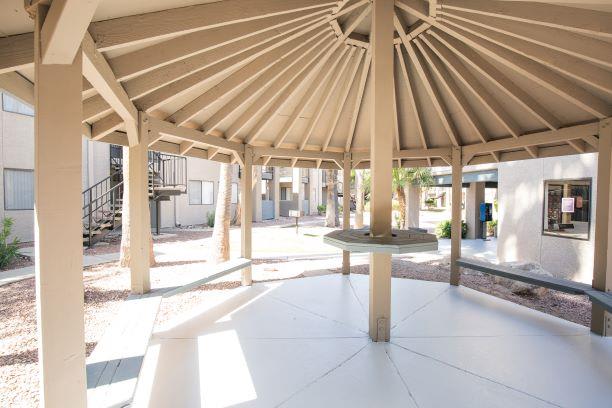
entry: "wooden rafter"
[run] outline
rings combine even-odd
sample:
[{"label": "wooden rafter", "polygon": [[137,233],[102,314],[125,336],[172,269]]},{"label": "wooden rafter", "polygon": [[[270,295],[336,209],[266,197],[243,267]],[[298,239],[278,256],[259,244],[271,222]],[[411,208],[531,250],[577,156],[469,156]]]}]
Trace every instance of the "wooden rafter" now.
[{"label": "wooden rafter", "polygon": [[401,49],[401,47],[398,43],[395,47],[397,56],[400,64],[401,75],[402,74],[408,95],[409,104],[413,107],[415,116],[415,124],[417,128],[417,132],[423,149],[428,149],[427,143],[423,129],[422,125],[423,121],[421,115],[419,106],[415,97],[415,92],[408,73],[406,64]]},{"label": "wooden rafter", "polygon": [[170,83],[174,82],[215,65],[216,69],[209,69],[211,77],[229,66],[233,66],[247,63],[257,57],[266,53],[274,45],[275,40],[282,39],[297,31],[305,29],[312,29],[313,24],[323,26],[323,20],[319,18],[314,21],[308,20],[304,23],[292,25],[258,34],[239,41],[228,44],[222,47],[218,47],[206,52],[197,54],[172,64],[162,66],[126,81],[124,85],[131,98],[137,98]]},{"label": "wooden rafter", "polygon": [[433,36],[428,35],[421,36],[421,40],[429,46],[446,65],[463,83],[473,94],[505,128],[512,136],[517,137],[521,134],[520,128],[514,120],[499,103],[478,80],[458,59],[457,57]]},{"label": "wooden rafter", "polygon": [[447,10],[440,14],[450,16],[458,20],[465,21],[510,36],[558,51],[569,55],[612,68],[612,55],[609,49],[609,43],[601,40],[561,29],[537,26],[532,24],[473,13],[469,13],[456,10]]},{"label": "wooden rafter", "polygon": [[457,105],[471,127],[481,141],[487,142],[487,132],[466,98],[458,87],[450,73],[439,59],[428,49],[423,45],[419,39],[414,39],[413,42],[418,48],[431,69],[438,78],[439,81],[445,88]]},{"label": "wooden rafter", "polygon": [[492,0],[444,0],[441,4],[442,11],[449,10],[459,10],[489,16],[503,18],[508,20],[528,23],[607,38],[612,38],[612,13],[561,6],[557,5],[532,2],[524,2],[516,3]]},{"label": "wooden rafter", "polygon": [[130,145],[132,146],[138,143],[138,134],[137,125],[138,115],[137,110],[122,87],[117,81],[109,65],[103,55],[95,49],[95,45],[90,35],[86,33],[82,41],[83,65],[83,74],[98,92],[123,120],[126,128]]},{"label": "wooden rafter", "polygon": [[560,121],[551,113],[500,71],[469,47],[468,47],[460,41],[443,32],[433,29],[428,32],[428,34],[440,41],[445,46],[453,52],[466,63],[497,86],[550,129],[556,129],[561,126]]},{"label": "wooden rafter", "polygon": [[42,64],[68,64],[72,63],[81,43],[81,39],[86,32],[100,0],[53,0],[45,17],[43,26],[40,34],[41,52]]},{"label": "wooden rafter", "polygon": [[438,90],[429,73],[414,49],[412,43],[403,43],[408,52],[410,59],[414,65],[421,80],[435,108],[437,113],[450,140],[454,146],[458,146],[461,144],[458,137],[457,132],[446,107]]},{"label": "wooden rafter", "polygon": [[502,47],[484,40],[462,29],[447,21],[443,24],[436,22],[436,27],[459,39],[471,47],[494,59],[551,91],[596,117],[603,118],[610,116],[612,110],[608,103],[589,93],[564,77],[528,58],[517,54]]},{"label": "wooden rafter", "polygon": [[324,88],[320,99],[316,106],[315,111],[310,120],[305,131],[302,139],[299,145],[299,149],[303,150],[308,143],[316,126],[319,122],[321,116],[334,91],[335,90],[349,65],[350,60],[352,59],[356,51],[356,47],[350,47],[349,53],[345,58],[336,75],[332,77],[326,87]]},{"label": "wooden rafter", "polygon": [[361,63],[365,50],[361,49],[356,57],[352,67],[349,72],[336,102],[335,111],[329,126],[322,148],[323,151],[327,151],[333,135],[335,131],[343,109],[346,103],[348,95],[353,84],[359,67]]},{"label": "wooden rafter", "polygon": [[[307,65],[303,66],[301,70],[291,80],[280,93],[273,94],[274,101],[268,105],[266,110],[251,130],[246,138],[245,143],[249,144],[253,142],[260,136],[263,129],[300,87],[314,75],[326,61],[320,58],[321,54],[329,55],[329,50],[335,45],[331,43],[324,48],[322,48],[312,61]],[[264,108],[263,104],[261,99],[266,100],[265,96],[255,103],[234,122],[226,132],[226,136],[230,138],[234,137],[241,128],[258,112]]]},{"label": "wooden rafter", "polygon": [[229,25],[193,33],[174,38],[131,52],[110,59],[109,63],[119,80],[125,80],[160,67],[164,66],[204,53],[220,48],[224,49],[232,44],[242,42],[253,37],[271,37],[300,27],[305,24],[310,24],[326,15],[326,10],[308,10],[295,13],[279,15],[266,18]]},{"label": "wooden rafter", "polygon": [[365,58],[361,73],[356,96],[353,105],[348,132],[345,144],[345,152],[349,152],[351,149],[357,122],[362,106],[362,101],[368,77],[371,64],[371,52],[368,51]]},{"label": "wooden rafter", "polygon": [[179,80],[161,88],[147,95],[136,102],[142,111],[150,111],[177,97],[186,93],[211,79],[211,71],[215,71],[215,77],[235,70],[234,74],[224,80],[209,91],[196,98],[179,110],[171,115],[170,120],[179,124],[185,123],[204,109],[213,101],[226,93],[226,89],[234,89],[276,63],[278,59],[291,52],[312,37],[311,30],[322,31],[320,24],[314,24],[285,37],[281,40],[267,42],[253,60],[241,67],[244,62],[238,55],[236,62],[231,59],[220,62],[220,69],[215,65]]},{"label": "wooden rafter", "polygon": [[335,47],[330,50],[336,54],[325,68],[321,70],[313,82],[313,86],[309,87],[298,103],[278,134],[274,142],[274,147],[279,147],[285,140],[288,134],[294,126],[296,122],[308,104],[317,92],[328,79],[336,69],[337,66],[348,51],[348,47],[341,47],[339,53],[335,51],[340,47],[341,42],[337,42]]},{"label": "wooden rafter", "polygon": [[[330,41],[333,35],[331,32],[327,31],[312,37],[288,54],[246,86],[239,93],[226,103],[205,122],[201,127],[202,131],[209,132],[214,130],[227,118],[235,111],[255,98],[262,89],[265,89],[264,94],[272,88],[272,95],[280,86],[282,92],[283,81],[297,74],[307,63],[317,55],[319,47],[323,44]],[[228,137],[229,140],[234,137]]]},{"label": "wooden rafter", "polygon": [[509,36],[505,34],[464,21],[458,20],[451,16],[447,16],[437,20],[448,23],[456,27],[459,27],[466,32],[537,62],[547,67],[579,80],[607,93],[612,94],[612,76],[609,71],[587,62],[579,58],[521,39]]},{"label": "wooden rafter", "polygon": [[106,50],[140,43],[157,39],[161,39],[222,26],[305,10],[320,9],[330,9],[336,5],[336,1],[324,0],[284,0],[280,2],[265,0],[228,0],[224,1],[172,9],[132,16],[122,17],[90,24],[89,30],[100,50]]}]

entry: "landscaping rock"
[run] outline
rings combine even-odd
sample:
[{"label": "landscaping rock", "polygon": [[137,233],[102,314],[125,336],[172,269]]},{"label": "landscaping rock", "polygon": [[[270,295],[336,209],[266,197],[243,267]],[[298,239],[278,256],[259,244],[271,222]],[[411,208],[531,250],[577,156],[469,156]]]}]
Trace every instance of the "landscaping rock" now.
[{"label": "landscaping rock", "polygon": [[[519,295],[533,295],[542,296],[547,293],[547,288],[542,287],[522,282],[500,277],[495,277],[496,283],[509,289],[513,293]],[[501,263],[501,265],[527,272],[550,277],[554,276],[551,273],[543,269],[540,264],[533,262],[508,262],[504,263]]]}]

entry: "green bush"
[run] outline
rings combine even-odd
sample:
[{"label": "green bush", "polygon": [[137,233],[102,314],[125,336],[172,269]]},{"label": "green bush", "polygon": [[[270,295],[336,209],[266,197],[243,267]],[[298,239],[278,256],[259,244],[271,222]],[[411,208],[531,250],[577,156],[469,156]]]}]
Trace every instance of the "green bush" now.
[{"label": "green bush", "polygon": [[437,201],[433,198],[428,198],[425,200],[425,204],[429,207],[431,207],[435,206],[436,202]]},{"label": "green bush", "polygon": [[0,232],[0,269],[4,269],[17,257],[18,253],[18,249],[19,239],[15,238],[11,241],[9,241],[9,236],[10,236],[13,224],[13,218],[4,218],[2,224],[2,229]]},{"label": "green bush", "polygon": [[212,212],[208,212],[207,215],[207,225],[212,228],[213,226],[214,228],[215,220],[215,213],[214,211]]},{"label": "green bush", "polygon": [[[444,220],[439,223],[436,229],[436,235],[440,238],[451,238],[451,220]],[[463,240],[466,237],[468,228],[466,223],[462,220],[461,224],[462,226],[462,236]]]},{"label": "green bush", "polygon": [[319,215],[321,215],[325,214],[326,210],[326,205],[321,204],[317,206],[317,211]]}]

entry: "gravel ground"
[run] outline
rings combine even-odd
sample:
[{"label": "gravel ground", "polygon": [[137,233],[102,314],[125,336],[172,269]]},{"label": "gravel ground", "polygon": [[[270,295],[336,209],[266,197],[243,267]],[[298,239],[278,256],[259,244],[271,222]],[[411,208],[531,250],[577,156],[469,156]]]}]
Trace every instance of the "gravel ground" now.
[{"label": "gravel ground", "polygon": [[[556,291],[546,290],[540,295],[518,295],[513,293],[505,287],[495,282],[495,277],[474,271],[463,269],[461,277],[461,285],[546,313],[558,317],[589,327],[591,316],[591,304],[587,296],[579,295],[571,295]],[[392,277],[406,278],[440,282],[449,282],[450,276],[450,264],[448,260],[437,261],[422,263],[416,263],[402,258],[393,258],[392,265]],[[369,274],[369,266],[365,264],[351,267],[351,273]],[[339,268],[333,272],[342,272]]]},{"label": "gravel ground", "polygon": [[[38,407],[38,380],[35,296],[35,279],[31,278],[0,287],[0,407]],[[111,319],[117,313],[122,301],[129,295],[127,275],[118,268],[103,265],[93,268],[88,268],[84,273],[85,301],[85,329],[86,351],[89,356]]]}]

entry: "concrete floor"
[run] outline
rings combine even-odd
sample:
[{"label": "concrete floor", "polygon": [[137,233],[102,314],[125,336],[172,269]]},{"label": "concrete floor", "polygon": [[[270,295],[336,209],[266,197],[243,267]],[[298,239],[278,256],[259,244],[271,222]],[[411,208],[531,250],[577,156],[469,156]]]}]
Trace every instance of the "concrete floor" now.
[{"label": "concrete floor", "polygon": [[368,276],[325,275],[317,277],[258,284],[248,288],[207,292],[198,307],[156,329],[145,357],[133,406],[170,407],[477,407],[542,407],[551,406],[588,407],[609,406],[612,397],[612,340],[591,335],[587,328],[463,287],[451,287],[443,283],[394,279],[392,289],[392,342],[385,344],[372,344],[367,336]]}]

